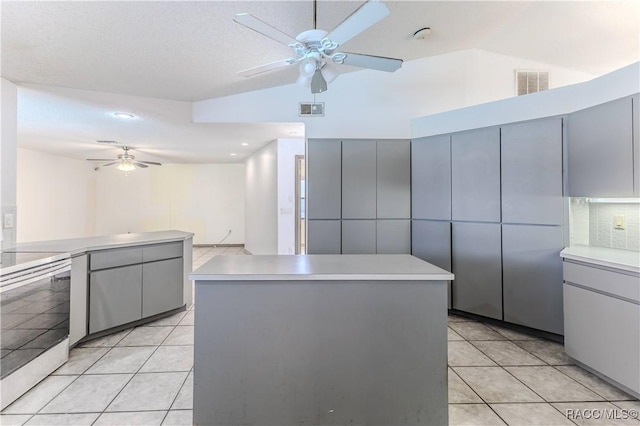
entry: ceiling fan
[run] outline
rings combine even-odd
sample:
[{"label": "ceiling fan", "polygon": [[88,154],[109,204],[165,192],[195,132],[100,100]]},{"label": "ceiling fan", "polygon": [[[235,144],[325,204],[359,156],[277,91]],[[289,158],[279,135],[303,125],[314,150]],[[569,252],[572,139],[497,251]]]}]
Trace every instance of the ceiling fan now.
[{"label": "ceiling fan", "polygon": [[135,160],[135,156],[128,152],[133,149],[126,146],[122,146],[123,152],[122,154],[118,154],[116,160],[108,159],[87,159],[87,161],[92,161],[109,162],[101,165],[104,167],[109,166],[117,164],[117,169],[126,172],[132,171],[137,168],[135,167],[146,168],[150,165],[155,165],[159,166],[163,164],[156,162]]},{"label": "ceiling fan", "polygon": [[295,53],[295,57],[246,69],[238,72],[239,76],[248,77],[293,65],[299,64],[299,76],[296,82],[311,88],[311,93],[320,93],[327,90],[327,82],[333,81],[338,75],[337,69],[334,64],[341,64],[389,72],[393,72],[400,68],[403,61],[400,59],[337,51],[339,47],[354,37],[389,15],[389,11],[385,4],[376,0],[369,0],[361,6],[334,29],[330,33],[324,30],[316,29],[316,0],[314,0],[314,29],[304,31],[294,38],[284,33],[261,20],[247,13],[235,14],[234,21],[246,27],[292,48]]}]

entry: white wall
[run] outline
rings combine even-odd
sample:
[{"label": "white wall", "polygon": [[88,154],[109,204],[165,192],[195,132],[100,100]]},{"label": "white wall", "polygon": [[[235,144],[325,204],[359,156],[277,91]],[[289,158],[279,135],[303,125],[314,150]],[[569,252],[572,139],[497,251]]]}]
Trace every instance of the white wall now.
[{"label": "white wall", "polygon": [[277,139],[277,203],[278,221],[277,225],[278,243],[278,254],[295,254],[295,205],[296,195],[295,191],[296,177],[295,173],[296,169],[296,165],[295,156],[300,155],[305,156],[305,144],[304,139]]},{"label": "white wall", "polygon": [[244,237],[244,164],[165,164],[161,166],[138,170],[126,174],[112,167],[101,168],[96,174],[96,233],[102,235],[132,232],[143,232],[173,229],[195,233],[194,244],[217,244],[231,231],[229,237],[224,240],[222,244],[243,244]]},{"label": "white wall", "polygon": [[411,138],[410,122],[413,118],[514,96],[514,69],[527,68],[537,68],[551,71],[553,87],[584,81],[594,77],[584,73],[553,67],[549,65],[475,49],[463,51],[406,62],[401,69],[393,73],[365,70],[341,75],[329,85],[327,92],[315,96],[316,101],[325,103],[325,117],[299,118],[297,108],[300,101],[313,101],[314,97],[309,93],[309,89],[294,84],[197,102],[193,106],[193,121],[198,122],[305,122],[306,138]]},{"label": "white wall", "polygon": [[277,168],[278,160],[278,150],[276,140],[252,155],[246,160],[245,197],[245,249],[254,255],[267,254],[278,254],[278,249],[278,172]]},{"label": "white wall", "polygon": [[95,235],[95,174],[93,165],[85,161],[63,157],[42,152],[19,148],[17,152],[17,201],[18,211],[17,242],[35,241],[84,237]]},{"label": "white wall", "polygon": [[[0,126],[1,130],[0,151],[0,247],[10,247],[16,240],[16,230],[15,225],[17,225],[16,180],[17,132],[17,88],[13,83],[1,78],[1,91]],[[4,229],[2,220],[5,214],[11,214],[14,218],[14,228]]]}]

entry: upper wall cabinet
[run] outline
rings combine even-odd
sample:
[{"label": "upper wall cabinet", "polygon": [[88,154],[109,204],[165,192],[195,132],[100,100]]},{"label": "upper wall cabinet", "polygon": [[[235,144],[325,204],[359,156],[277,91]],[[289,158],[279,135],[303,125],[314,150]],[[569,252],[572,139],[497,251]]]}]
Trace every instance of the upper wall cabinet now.
[{"label": "upper wall cabinet", "polygon": [[365,140],[344,140],[342,144],[342,219],[375,219],[377,203],[376,198],[377,194],[376,183],[377,151],[375,141]]},{"label": "upper wall cabinet", "polygon": [[307,147],[307,189],[308,193],[307,204],[307,218],[312,219],[341,219],[341,140],[309,139]]},{"label": "upper wall cabinet", "polygon": [[572,113],[568,120],[568,180],[570,196],[625,197],[634,196],[633,109],[632,97],[624,98]]},{"label": "upper wall cabinet", "polygon": [[451,153],[450,134],[430,137],[420,138],[411,142],[411,163],[412,183],[411,187],[412,209],[412,218],[417,219],[451,220]]},{"label": "upper wall cabinet", "polygon": [[410,142],[406,140],[386,140],[377,142],[377,218],[388,219],[410,219],[411,207],[411,193]]},{"label": "upper wall cabinet", "polygon": [[497,126],[453,134],[451,141],[451,156],[452,220],[467,221],[500,222],[500,130]]},{"label": "upper wall cabinet", "polygon": [[562,163],[562,117],[544,119],[508,125],[501,127],[501,145],[502,223],[540,224],[559,225],[563,223]]},{"label": "upper wall cabinet", "polygon": [[632,97],[633,107],[633,136],[634,172],[634,196],[640,196],[640,94],[637,94]]}]

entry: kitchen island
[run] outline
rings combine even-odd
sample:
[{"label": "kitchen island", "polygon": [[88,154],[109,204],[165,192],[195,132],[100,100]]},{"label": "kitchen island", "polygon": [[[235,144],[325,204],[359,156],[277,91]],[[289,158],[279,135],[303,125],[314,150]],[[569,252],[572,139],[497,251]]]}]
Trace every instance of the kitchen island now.
[{"label": "kitchen island", "polygon": [[189,276],[196,282],[194,383],[194,424],[219,425],[253,424],[268,425],[330,424],[405,425],[447,424],[447,281],[453,279],[453,274],[409,255],[310,255],[306,256],[217,256]]}]

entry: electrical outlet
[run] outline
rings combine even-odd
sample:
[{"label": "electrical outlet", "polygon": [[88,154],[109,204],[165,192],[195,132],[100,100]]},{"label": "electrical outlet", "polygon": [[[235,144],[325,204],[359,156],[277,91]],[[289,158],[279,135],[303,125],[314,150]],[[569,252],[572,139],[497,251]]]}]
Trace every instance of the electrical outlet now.
[{"label": "electrical outlet", "polygon": [[614,229],[623,230],[625,229],[625,225],[626,220],[625,215],[615,215],[614,218]]},{"label": "electrical outlet", "polygon": [[3,217],[3,228],[8,229],[10,229],[14,227],[14,218],[13,214],[9,213],[5,213]]}]

